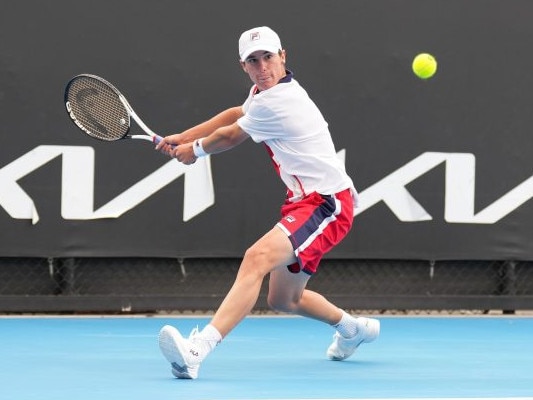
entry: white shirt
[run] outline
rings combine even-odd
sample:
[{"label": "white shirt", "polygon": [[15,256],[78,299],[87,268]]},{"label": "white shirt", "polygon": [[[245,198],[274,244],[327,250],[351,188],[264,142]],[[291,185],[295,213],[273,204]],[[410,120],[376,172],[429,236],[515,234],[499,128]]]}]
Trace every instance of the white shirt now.
[{"label": "white shirt", "polygon": [[267,90],[257,93],[255,85],[251,90],[248,97],[242,107],[245,115],[236,122],[257,143],[263,142],[267,146],[281,178],[287,187],[289,196],[295,200],[313,192],[325,195],[331,195],[346,189],[352,189],[356,201],[357,195],[351,179],[346,173],[344,165],[338,157],[326,122],[318,108],[298,82],[289,75],[288,79]]}]

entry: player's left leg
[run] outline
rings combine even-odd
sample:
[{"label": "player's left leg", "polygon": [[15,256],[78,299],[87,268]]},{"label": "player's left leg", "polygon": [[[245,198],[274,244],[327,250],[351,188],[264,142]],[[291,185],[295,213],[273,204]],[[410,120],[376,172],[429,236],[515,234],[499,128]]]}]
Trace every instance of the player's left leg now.
[{"label": "player's left leg", "polygon": [[312,318],[327,323],[336,329],[332,342],[327,351],[327,357],[332,360],[341,361],[351,356],[362,343],[370,343],[378,337],[380,329],[380,322],[375,319],[363,317],[355,317],[347,313],[329,301],[321,294],[304,288],[311,276],[303,272],[292,273],[286,268],[278,268],[270,274],[268,301],[270,307],[276,310]]},{"label": "player's left leg", "polygon": [[302,271],[295,273],[291,272],[287,267],[276,269],[270,273],[269,286],[269,291],[267,299],[269,306],[273,309],[278,311],[300,315],[321,321],[332,325],[340,321],[343,312],[335,305],[330,302],[322,295],[305,287],[312,276]]},{"label": "player's left leg", "polygon": [[[328,348],[327,357],[333,360],[342,360],[352,355],[360,344],[374,341],[379,334],[380,324],[378,320],[363,317],[355,318],[337,307],[320,294],[305,288],[309,279],[317,269],[322,257],[344,238],[351,228],[353,217],[353,203],[351,193],[347,190],[332,196],[321,196],[323,201],[308,202],[304,201],[292,206],[290,210],[290,218],[284,218],[278,224],[290,238],[298,257],[298,263],[271,272],[268,301],[271,307],[278,310],[308,317],[328,323],[336,329],[332,345]],[[299,225],[293,223],[299,220]]]}]

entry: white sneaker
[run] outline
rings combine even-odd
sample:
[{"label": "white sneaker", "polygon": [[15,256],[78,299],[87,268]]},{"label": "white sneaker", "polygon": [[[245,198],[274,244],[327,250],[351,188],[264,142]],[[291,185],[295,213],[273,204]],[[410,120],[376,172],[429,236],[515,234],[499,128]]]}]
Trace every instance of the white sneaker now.
[{"label": "white sneaker", "polygon": [[363,343],[369,343],[375,340],[379,336],[380,330],[380,324],[379,320],[370,318],[361,317],[356,318],[357,330],[357,334],[352,338],[345,338],[337,332],[333,335],[333,342],[329,347],[327,351],[327,357],[332,360],[339,361],[346,359],[354,353],[359,345]]},{"label": "white sneaker", "polygon": [[158,339],[160,350],[172,367],[171,372],[176,378],[183,379],[197,379],[200,363],[203,358],[199,357],[201,351],[193,339],[198,332],[197,328],[193,329],[188,339],[184,338],[177,329],[169,325],[166,325],[160,330]]},{"label": "white sneaker", "polygon": [[195,379],[198,377],[199,365],[194,367],[181,367],[176,364],[177,363],[172,363],[172,367],[171,372],[173,376],[179,379]]}]

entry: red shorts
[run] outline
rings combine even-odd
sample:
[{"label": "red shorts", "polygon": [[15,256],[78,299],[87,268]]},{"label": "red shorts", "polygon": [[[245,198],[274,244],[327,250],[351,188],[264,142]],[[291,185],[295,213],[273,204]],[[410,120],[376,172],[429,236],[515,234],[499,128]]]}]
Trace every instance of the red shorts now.
[{"label": "red shorts", "polygon": [[351,228],[353,221],[353,200],[350,188],[334,195],[321,195],[315,192],[308,195],[301,200],[294,202],[286,201],[281,210],[282,218],[277,224],[287,235],[291,241],[298,261],[288,267],[291,272],[296,273],[302,271],[311,275],[315,273],[323,256],[344,238]]}]

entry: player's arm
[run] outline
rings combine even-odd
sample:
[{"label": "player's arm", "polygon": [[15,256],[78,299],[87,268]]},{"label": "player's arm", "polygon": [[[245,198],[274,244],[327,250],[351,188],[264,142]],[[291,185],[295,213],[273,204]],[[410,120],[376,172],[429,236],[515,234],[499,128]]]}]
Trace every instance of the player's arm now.
[{"label": "player's arm", "polygon": [[169,145],[180,145],[192,142],[197,139],[208,136],[219,128],[233,124],[243,115],[242,106],[236,106],[225,110],[208,120],[188,129],[183,132],[166,136],[158,145],[156,149],[167,153],[171,150]]},{"label": "player's arm", "polygon": [[217,130],[207,137],[198,139],[193,143],[196,147],[200,146],[202,147],[202,151],[208,154],[214,154],[226,151],[238,145],[247,139],[250,136],[235,122],[230,125],[218,128]]},{"label": "player's arm", "polygon": [[197,158],[211,154],[221,153],[234,147],[245,141],[250,136],[235,122],[230,125],[221,127],[220,127],[210,134],[209,136],[197,139],[192,142],[181,145],[172,150],[170,155],[176,158],[181,162],[185,164],[191,164],[195,162]]}]

